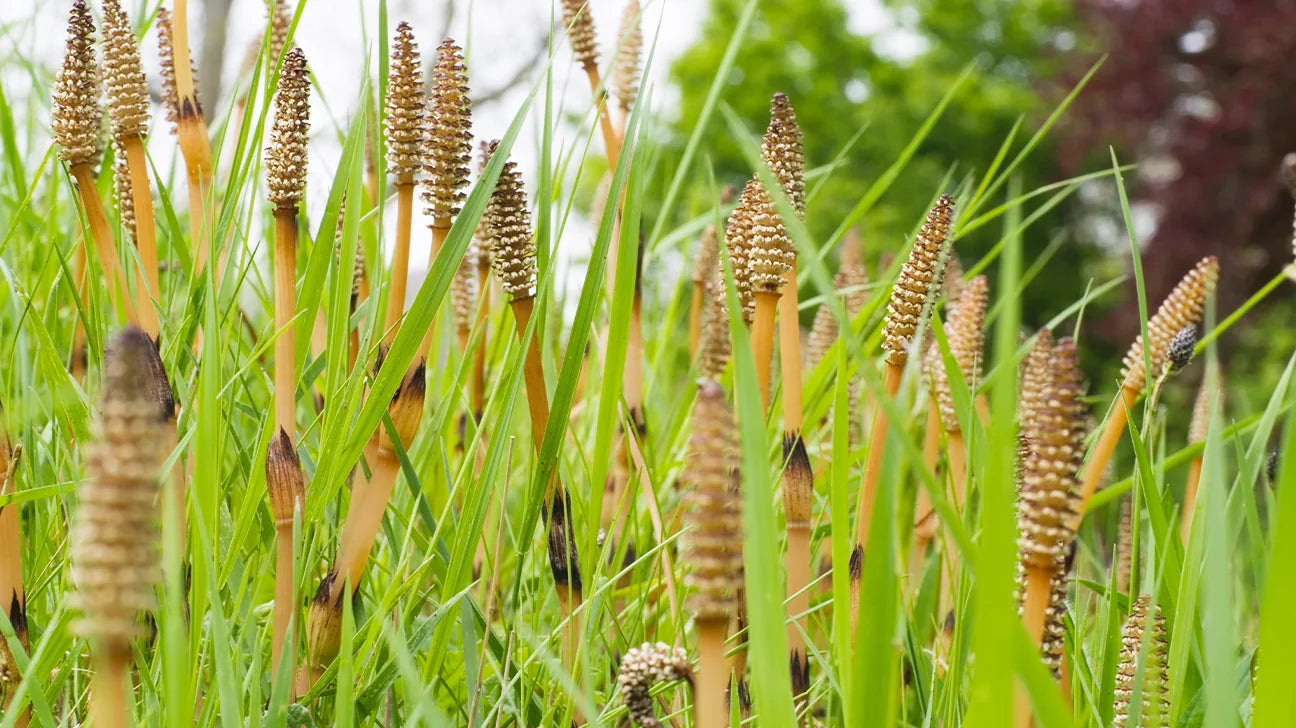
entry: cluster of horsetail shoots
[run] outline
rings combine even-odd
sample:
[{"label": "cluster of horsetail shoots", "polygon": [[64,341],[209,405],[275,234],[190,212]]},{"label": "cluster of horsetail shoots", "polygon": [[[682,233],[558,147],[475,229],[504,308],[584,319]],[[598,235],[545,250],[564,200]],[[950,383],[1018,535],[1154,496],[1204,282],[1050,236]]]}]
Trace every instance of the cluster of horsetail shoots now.
[{"label": "cluster of horsetail shoots", "polygon": [[65,55],[55,80],[52,97],[52,128],[60,159],[65,162],[74,181],[100,266],[107,282],[109,300],[115,310],[123,311],[127,322],[140,324],[140,315],[135,306],[125,274],[118,257],[114,236],[95,182],[95,167],[102,152],[101,131],[103,113],[100,101],[102,90],[101,73],[93,45],[94,26],[89,9],[83,0],[74,0],[69,17]]}]

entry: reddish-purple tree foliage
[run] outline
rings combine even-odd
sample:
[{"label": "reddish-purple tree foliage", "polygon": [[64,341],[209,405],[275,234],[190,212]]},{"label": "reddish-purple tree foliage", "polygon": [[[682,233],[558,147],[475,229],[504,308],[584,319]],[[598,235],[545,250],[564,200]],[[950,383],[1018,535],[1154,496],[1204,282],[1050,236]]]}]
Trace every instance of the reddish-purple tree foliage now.
[{"label": "reddish-purple tree foliage", "polygon": [[[1109,59],[1075,104],[1062,150],[1064,164],[1076,166],[1099,150],[1106,161],[1106,145],[1113,144],[1124,161],[1138,160],[1141,169],[1133,193],[1139,201],[1153,203],[1158,218],[1155,233],[1145,244],[1142,258],[1150,306],[1154,306],[1196,261],[1209,253],[1221,256],[1220,305],[1226,312],[1291,260],[1292,200],[1278,174],[1281,157],[1296,148],[1296,2],[1289,0],[1077,0],[1075,7],[1082,24]],[[1127,339],[1137,328],[1137,306],[1131,301],[1114,314],[1112,334]]]}]

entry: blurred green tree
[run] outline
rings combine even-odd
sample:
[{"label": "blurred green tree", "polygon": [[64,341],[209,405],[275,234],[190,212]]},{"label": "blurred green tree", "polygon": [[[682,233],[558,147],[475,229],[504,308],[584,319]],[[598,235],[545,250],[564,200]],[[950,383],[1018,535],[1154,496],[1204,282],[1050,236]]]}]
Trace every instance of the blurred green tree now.
[{"label": "blurred green tree", "polygon": [[[807,221],[817,240],[826,240],[855,205],[873,180],[892,164],[960,74],[970,67],[970,78],[885,197],[864,217],[859,226],[872,262],[880,252],[899,248],[948,174],[953,187],[966,180],[978,181],[1018,118],[1024,120],[1009,157],[1022,147],[1059,98],[1056,84],[1045,83],[1067,69],[1065,58],[1076,43],[1071,16],[1062,0],[922,0],[879,4],[875,10],[849,13],[839,0],[762,3],[720,97],[755,132],[764,131],[771,94],[782,90],[792,99],[805,134],[807,168],[830,164],[863,128],[856,143],[844,152],[844,161],[809,204]],[[708,89],[747,0],[712,0],[698,41],[673,64],[670,77],[680,92],[680,115],[671,128],[677,153],[697,123]],[[1082,295],[1098,251],[1085,241],[1068,235],[1024,301],[1027,323],[1039,323]],[[717,183],[741,186],[751,171],[720,118],[712,120],[700,169],[713,168]],[[1064,203],[1034,225],[1024,239],[1028,258],[1044,250],[1078,208]],[[1059,180],[1060,174],[1047,139],[1019,168],[1025,190]],[[992,225],[959,241],[957,249],[963,261],[977,261],[999,237],[1003,226]],[[712,190],[698,184],[683,209],[694,214],[713,203]],[[866,34],[853,29],[869,11],[886,27]]]}]

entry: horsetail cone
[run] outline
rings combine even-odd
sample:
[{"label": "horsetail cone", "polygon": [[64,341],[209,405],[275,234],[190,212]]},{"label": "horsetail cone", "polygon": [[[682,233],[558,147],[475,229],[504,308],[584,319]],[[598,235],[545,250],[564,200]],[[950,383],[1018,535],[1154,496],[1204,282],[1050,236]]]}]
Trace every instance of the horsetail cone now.
[{"label": "horsetail cone", "polygon": [[[1199,443],[1205,441],[1209,424],[1209,414],[1211,391],[1204,378],[1199,386],[1193,407],[1188,436],[1189,443]],[[1222,412],[1224,407],[1223,390],[1219,389],[1214,393],[1218,398],[1217,406]]]},{"label": "horsetail cone", "polygon": [[[489,234],[492,241],[491,265],[505,292],[513,299],[533,296],[537,277],[536,250],[532,234],[529,209],[522,178],[513,161],[507,160],[503,166],[485,212]],[[488,158],[496,152],[498,141],[490,142],[485,150]]]},{"label": "horsetail cone", "polygon": [[739,197],[738,203],[728,218],[725,233],[725,237],[738,297],[741,304],[744,321],[751,324],[755,306],[754,291],[749,263],[752,245],[753,209],[757,202],[758,197],[764,194],[757,179],[750,179]]},{"label": "horsetail cone", "polygon": [[585,0],[562,0],[563,22],[568,30],[569,42],[576,60],[583,68],[597,68],[597,53],[596,36],[591,9]]},{"label": "horsetail cone", "polygon": [[1067,608],[1067,598],[1070,584],[1071,558],[1073,547],[1060,556],[1050,584],[1050,597],[1045,613],[1044,630],[1041,643],[1041,653],[1045,664],[1050,670],[1055,680],[1060,680],[1065,659],[1065,620]]},{"label": "horsetail cone", "polygon": [[347,591],[338,587],[336,596],[332,596],[338,576],[335,571],[330,571],[322,580],[307,610],[306,629],[306,653],[308,665],[321,669],[334,659],[339,652],[341,639],[341,625],[343,614],[343,599]]},{"label": "horsetail cone", "polygon": [[265,464],[267,489],[272,513],[277,528],[291,528],[295,510],[304,505],[305,495],[305,483],[300,461],[292,442],[284,429],[280,428],[272,438],[269,447]]},{"label": "horsetail cone", "polygon": [[1140,657],[1143,653],[1143,644],[1147,641],[1146,655],[1143,664],[1139,726],[1166,726],[1170,717],[1170,708],[1167,691],[1169,685],[1167,656],[1168,648],[1165,627],[1165,619],[1159,608],[1153,606],[1149,595],[1143,594],[1136,599],[1122,632],[1120,656],[1115,679],[1113,725],[1122,728],[1129,726],[1130,712]]},{"label": "horsetail cone", "polygon": [[777,292],[785,282],[784,276],[792,270],[796,259],[796,250],[770,197],[764,188],[758,185],[755,192],[750,198],[750,216],[749,243],[747,249],[749,275],[752,291]]},{"label": "horsetail cone", "polygon": [[[988,283],[985,276],[976,276],[968,282],[962,294],[951,312],[947,332],[950,353],[971,390],[976,391],[984,339],[984,321],[988,297]],[[931,347],[935,354],[935,361],[931,373],[938,401],[940,417],[947,432],[954,432],[960,429],[950,382],[950,376],[941,358],[937,343],[933,340]]]},{"label": "horsetail cone", "polygon": [[281,209],[295,209],[304,196],[307,174],[310,84],[306,59],[300,48],[294,48],[285,56],[278,83],[275,114],[271,135],[271,142],[266,151],[265,163],[269,202]]},{"label": "horsetail cone", "polygon": [[912,340],[921,323],[934,287],[940,285],[942,275],[941,260],[950,227],[954,203],[949,194],[943,194],[928,214],[925,222],[892,290],[885,319],[883,347],[887,354],[887,361],[894,366],[902,366],[906,360]]},{"label": "horsetail cone", "polygon": [[1031,428],[1027,435],[1032,445],[1023,470],[1023,481],[1019,497],[1019,559],[1026,568],[1046,570],[1055,568],[1058,556],[1065,552],[1074,535],[1066,522],[1073,514],[1072,496],[1078,485],[1077,475],[1085,455],[1086,411],[1082,373],[1078,367],[1076,346],[1071,338],[1063,338],[1050,352],[1047,381],[1041,405],[1031,418]]},{"label": "horsetail cone", "polygon": [[155,345],[143,331],[133,327],[118,334],[106,352],[104,366],[105,378],[97,427],[99,438],[86,449],[87,476],[78,489],[79,506],[71,536],[73,573],[76,590],[74,605],[82,615],[72,626],[73,632],[91,642],[102,656],[129,655],[131,640],[147,632],[139,615],[154,606],[159,574],[160,537],[158,503],[161,465],[166,454],[166,424],[159,411],[155,385],[148,373],[150,352]]},{"label": "horsetail cone", "polygon": [[448,221],[458,214],[462,206],[470,171],[472,146],[471,119],[468,79],[461,48],[447,38],[439,46],[431,80],[431,89],[427,105],[426,128],[424,137],[422,198],[426,204],[426,214],[435,221]]},{"label": "horsetail cone", "polygon": [[729,620],[736,607],[737,595],[742,586],[743,563],[740,500],[735,491],[739,476],[738,446],[733,414],[718,383],[710,379],[701,381],[692,418],[692,430],[683,479],[692,486],[687,495],[685,547],[690,570],[685,580],[691,590],[689,603],[696,620]]},{"label": "horsetail cone", "polygon": [[118,145],[114,144],[112,175],[115,194],[115,202],[121,226],[128,236],[134,237],[136,229],[133,194],[133,186],[125,150]]},{"label": "horsetail cone", "polygon": [[[842,298],[848,321],[852,319],[862,311],[868,300],[868,293],[864,288],[868,282],[867,275],[863,266],[859,261],[843,261],[842,266],[834,277],[833,286],[836,293]],[[807,342],[805,357],[808,364],[812,367],[818,365],[839,335],[839,323],[831,306],[821,304],[817,311]]]},{"label": "horsetail cone", "polygon": [[478,285],[478,257],[471,248],[479,244],[475,240],[470,242],[469,248],[457,269],[450,288],[454,326],[458,331],[471,330],[479,296]]},{"label": "horsetail cone", "polygon": [[[1188,324],[1197,324],[1202,318],[1207,298],[1213,290],[1218,276],[1218,259],[1212,255],[1198,262],[1171,292],[1147,323],[1148,340],[1148,356],[1153,373],[1159,372],[1165,361],[1171,339]],[[1123,358],[1122,386],[1133,391],[1140,391],[1146,383],[1143,348],[1143,337],[1141,333],[1135,340]]]},{"label": "horsetail cone", "polygon": [[150,117],[149,110],[149,93],[143,70],[138,46],[130,21],[118,0],[105,0],[103,4],[103,70],[107,93],[112,135],[118,144],[147,134]]},{"label": "horsetail cone", "polygon": [[58,157],[70,165],[94,163],[101,151],[102,114],[99,104],[101,89],[100,69],[93,46],[94,24],[84,0],[75,0],[71,9],[68,24],[65,56],[55,79],[52,96],[52,132],[58,147]]},{"label": "horsetail cone", "polygon": [[412,184],[415,174],[421,166],[424,128],[424,87],[421,55],[410,24],[402,21],[397,27],[391,53],[391,62],[384,108],[384,127],[387,145],[388,172],[397,179],[398,184]]},{"label": "horsetail cone", "polygon": [[638,96],[641,79],[641,61],[643,42],[641,23],[642,8],[638,0],[629,0],[623,11],[618,37],[619,42],[616,55],[613,63],[612,88],[622,107],[628,109],[632,107]]},{"label": "horsetail cone", "polygon": [[731,355],[729,311],[723,277],[723,271],[713,271],[709,294],[705,297],[699,345],[699,371],[702,376],[711,379],[718,379],[724,371]]},{"label": "horsetail cone", "polygon": [[1171,373],[1176,372],[1184,368],[1191,362],[1199,336],[1198,326],[1194,323],[1189,323],[1178,331],[1172,338],[1167,346],[1164,365]]},{"label": "horsetail cone", "polygon": [[695,258],[693,279],[695,283],[703,284],[708,283],[715,277],[715,273],[719,266],[719,235],[715,225],[706,225],[699,239],[697,253]]},{"label": "horsetail cone", "polygon": [[1028,443],[1034,432],[1034,416],[1043,409],[1045,402],[1044,397],[1049,379],[1049,358],[1054,343],[1052,334],[1048,329],[1042,328],[1037,331],[1034,342],[1022,363],[1021,382],[1018,404],[1019,437],[1024,438]]},{"label": "horsetail cone", "polygon": [[293,12],[289,9],[287,0],[275,0],[270,13],[270,37],[269,42],[270,62],[273,66],[282,54],[287,41],[292,22]]},{"label": "horsetail cone", "polygon": [[799,218],[805,218],[805,187],[801,129],[798,125],[793,107],[785,94],[777,92],[772,98],[769,124],[762,142],[762,159],[778,180]]},{"label": "horsetail cone", "polygon": [[622,659],[617,677],[618,687],[632,722],[642,728],[660,728],[663,724],[657,720],[650,690],[656,683],[692,680],[692,669],[685,650],[681,647],[673,647],[661,642],[655,644],[645,643],[628,651]]},{"label": "horsetail cone", "polygon": [[941,294],[948,304],[953,304],[959,301],[964,287],[964,270],[958,255],[951,250],[947,257],[945,268],[942,277]]}]

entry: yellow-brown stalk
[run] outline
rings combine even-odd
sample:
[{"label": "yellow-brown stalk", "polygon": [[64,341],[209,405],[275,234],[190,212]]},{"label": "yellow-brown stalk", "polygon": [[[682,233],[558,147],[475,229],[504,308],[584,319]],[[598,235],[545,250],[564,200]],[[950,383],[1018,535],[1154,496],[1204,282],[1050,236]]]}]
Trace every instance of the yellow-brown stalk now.
[{"label": "yellow-brown stalk", "polygon": [[[425,213],[432,219],[431,228],[432,238],[427,267],[429,272],[445,241],[454,218],[459,214],[468,180],[472,145],[470,100],[467,74],[461,49],[449,38],[439,46],[431,80],[431,89],[427,104],[426,132],[424,140],[422,198],[426,205]],[[431,327],[421,343],[420,358],[426,359],[431,347],[433,331]]]},{"label": "yellow-brown stalk", "polygon": [[283,429],[279,429],[270,442],[265,463],[267,490],[276,533],[275,597],[273,611],[272,654],[272,675],[277,675],[282,660],[286,656],[290,666],[295,664],[296,639],[291,639],[291,623],[296,611],[297,599],[295,591],[293,528],[294,520],[303,510],[305,498],[305,484],[300,462],[291,439]]},{"label": "yellow-brown stalk", "polygon": [[[158,39],[162,73],[164,102],[168,121],[172,124],[186,168],[191,242],[196,258],[196,273],[200,275],[212,253],[213,241],[207,236],[210,227],[207,207],[212,183],[212,157],[207,124],[195,87],[195,73],[189,47],[187,28],[187,0],[175,0],[174,24],[165,9],[158,10]],[[216,270],[218,278],[222,271]]]},{"label": "yellow-brown stalk", "polygon": [[[941,282],[943,257],[951,221],[954,203],[950,195],[943,194],[928,214],[925,222],[892,290],[885,319],[883,347],[886,352],[884,379],[885,396],[892,399],[898,391],[902,374],[913,339],[929,310],[929,302]],[[863,482],[860,493],[857,527],[857,544],[862,546],[867,544],[889,422],[884,409],[878,407],[874,415]]]},{"label": "yellow-brown stalk", "polygon": [[275,320],[277,336],[275,343],[274,396],[277,429],[284,429],[291,442],[295,437],[296,368],[295,355],[295,299],[297,224],[297,210],[304,196],[307,170],[307,133],[309,129],[309,98],[310,84],[305,56],[297,47],[286,55],[278,83],[276,108],[270,146],[266,150],[265,163],[269,201],[275,206],[274,291]]},{"label": "yellow-brown stalk", "polygon": [[73,633],[89,641],[95,669],[90,709],[95,725],[117,728],[130,724],[126,672],[132,653],[131,642],[145,633],[142,613],[154,607],[159,575],[160,537],[156,504],[160,488],[159,471],[165,455],[165,422],[160,418],[155,385],[149,374],[149,359],[155,343],[144,331],[131,327],[117,336],[107,350],[104,366],[105,378],[97,425],[97,439],[86,452],[87,476],[78,489],[79,506],[71,535],[73,580],[77,587],[73,605],[80,615],[71,625]]},{"label": "yellow-brown stalk", "polygon": [[56,78],[52,96],[52,131],[58,147],[58,157],[68,165],[87,219],[90,238],[93,242],[106,280],[110,302],[115,312],[124,311],[127,322],[139,324],[139,316],[132,300],[126,278],[119,261],[112,231],[96,187],[94,169],[101,152],[101,75],[93,46],[94,24],[84,0],[74,0],[69,19],[65,55]]},{"label": "yellow-brown stalk", "polygon": [[[20,644],[25,650],[28,646],[28,632],[26,624],[26,601],[21,550],[23,541],[18,504],[11,504],[0,507],[0,606],[11,625]],[[13,447],[5,429],[0,429],[0,496],[10,496],[18,492],[15,469],[17,457],[21,450]],[[6,640],[0,637],[0,697],[5,699],[0,704],[8,710],[13,697],[10,690],[21,678],[17,664],[10,651]]]},{"label": "yellow-brown stalk", "polygon": [[161,297],[155,227],[144,142],[149,123],[149,94],[142,68],[138,46],[129,19],[118,0],[105,0],[103,7],[104,36],[103,43],[103,69],[109,104],[109,115],[113,139],[124,154],[129,171],[136,246],[139,254],[140,268],[137,274],[137,303],[141,326],[156,341],[160,328],[157,309],[161,304]]},{"label": "yellow-brown stalk", "polygon": [[752,194],[745,196],[747,216],[751,224],[745,231],[748,236],[743,246],[746,254],[746,265],[754,298],[755,309],[752,325],[752,345],[756,364],[757,380],[764,405],[768,405],[775,322],[781,288],[785,285],[787,275],[795,264],[796,253],[783,224],[767,192],[758,185]]},{"label": "yellow-brown stalk", "polygon": [[415,176],[422,164],[425,106],[421,56],[411,26],[404,21],[398,25],[392,47],[390,71],[385,102],[384,129],[386,133],[388,173],[394,177],[398,209],[389,294],[383,340],[388,346],[394,340],[398,325],[404,313],[408,278],[409,252],[412,225]]},{"label": "yellow-brown stalk", "polygon": [[[1186,545],[1190,534],[1202,471],[1202,455],[1198,454],[1190,461],[1181,516],[1180,527],[1181,542]],[[1204,378],[1200,385],[1195,399],[1188,436],[1189,444],[1204,443],[1209,423],[1210,392]],[[1216,406],[1223,411],[1223,389],[1216,392],[1218,399]]]},{"label": "yellow-brown stalk", "polygon": [[743,572],[741,511],[738,490],[740,484],[737,435],[733,414],[718,383],[710,379],[701,381],[693,415],[688,454],[683,478],[692,488],[686,493],[684,557],[690,568],[686,575],[686,585],[690,591],[688,606],[697,627],[700,659],[695,694],[696,727],[710,728],[727,725],[729,712],[724,700],[730,681],[730,667],[725,657],[726,630],[736,612]]},{"label": "yellow-brown stalk", "polygon": [[[1071,517],[1070,527],[1076,531],[1085,514],[1089,500],[1096,491],[1106,468],[1124,432],[1128,416],[1146,384],[1143,336],[1139,334],[1124,357],[1120,392],[1095,446],[1084,466],[1076,511]],[[1168,345],[1176,334],[1187,326],[1201,321],[1207,298],[1213,291],[1218,275],[1218,260],[1212,255],[1198,262],[1171,292],[1148,322],[1147,360],[1153,373],[1160,372],[1165,361]]]},{"label": "yellow-brown stalk", "polygon": [[598,107],[600,128],[604,141],[609,170],[615,170],[621,147],[621,141],[614,127],[606,101],[606,94],[598,66],[594,24],[591,10],[585,0],[562,0],[563,22],[568,30],[569,42],[576,60],[586,74]]}]

